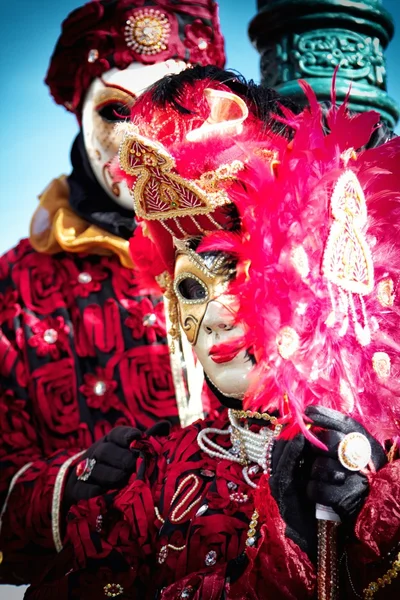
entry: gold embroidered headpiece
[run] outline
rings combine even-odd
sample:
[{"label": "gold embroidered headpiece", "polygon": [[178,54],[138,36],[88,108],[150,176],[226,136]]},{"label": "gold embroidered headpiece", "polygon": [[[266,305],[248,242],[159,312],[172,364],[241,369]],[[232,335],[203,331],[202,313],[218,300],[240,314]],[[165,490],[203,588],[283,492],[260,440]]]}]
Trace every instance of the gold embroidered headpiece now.
[{"label": "gold embroidered headpiece", "polygon": [[[229,190],[239,177],[251,155],[272,164],[277,161],[277,152],[256,146],[253,139],[251,144],[244,144],[250,111],[243,99],[227,90],[202,87],[200,101],[208,106],[208,117],[202,121],[197,118],[185,120],[185,115],[169,108],[158,113],[133,115],[133,124],[128,125],[119,151],[119,165],[127,176],[136,215],[145,221],[153,239],[158,241],[166,233],[161,234],[160,226],[169,233],[169,245],[173,247],[172,238],[181,239],[225,228],[229,220],[223,207],[230,203]],[[189,152],[190,156],[189,167],[186,156]],[[254,124],[255,117],[250,116],[250,121]],[[165,129],[174,133],[165,135]]]}]

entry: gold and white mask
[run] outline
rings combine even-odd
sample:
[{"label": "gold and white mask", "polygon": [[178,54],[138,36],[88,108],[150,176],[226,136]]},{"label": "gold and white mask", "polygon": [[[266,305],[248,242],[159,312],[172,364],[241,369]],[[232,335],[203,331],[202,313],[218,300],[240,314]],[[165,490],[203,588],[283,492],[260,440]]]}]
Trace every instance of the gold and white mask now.
[{"label": "gold and white mask", "polygon": [[117,152],[124,133],[114,126],[120,122],[129,119],[132,107],[137,97],[148,87],[165,76],[174,73],[178,73],[188,67],[183,61],[170,59],[166,61],[152,65],[144,65],[140,63],[133,63],[125,69],[121,70],[114,68],[103,73],[101,77],[95,79],[88,88],[83,105],[82,118],[82,126],[84,142],[90,164],[98,182],[114,201],[125,208],[132,209],[132,197],[125,182],[115,182],[110,171],[110,165]]},{"label": "gold and white mask", "polygon": [[209,254],[201,255],[190,249],[187,241],[174,240],[177,251],[174,278],[174,290],[178,301],[180,324],[205,372],[212,384],[227,397],[243,398],[249,384],[248,377],[253,365],[247,351],[239,345],[228,354],[220,350],[222,344],[241,338],[244,334],[244,327],[236,322],[237,300],[228,290],[231,272],[224,272],[223,265],[227,256]]}]

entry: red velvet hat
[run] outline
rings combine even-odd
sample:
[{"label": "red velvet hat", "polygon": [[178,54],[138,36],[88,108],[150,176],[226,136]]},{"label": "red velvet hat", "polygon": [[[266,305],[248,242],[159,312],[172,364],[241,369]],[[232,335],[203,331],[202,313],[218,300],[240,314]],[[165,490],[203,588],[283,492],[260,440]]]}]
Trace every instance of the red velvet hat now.
[{"label": "red velvet hat", "polygon": [[124,69],[134,62],[148,65],[171,59],[180,59],[193,64],[225,66],[224,42],[220,29],[217,4],[212,0],[179,0],[93,0],[71,13],[62,24],[62,32],[51,59],[45,82],[49,87],[54,100],[79,116],[85,94],[92,80],[114,67]]}]

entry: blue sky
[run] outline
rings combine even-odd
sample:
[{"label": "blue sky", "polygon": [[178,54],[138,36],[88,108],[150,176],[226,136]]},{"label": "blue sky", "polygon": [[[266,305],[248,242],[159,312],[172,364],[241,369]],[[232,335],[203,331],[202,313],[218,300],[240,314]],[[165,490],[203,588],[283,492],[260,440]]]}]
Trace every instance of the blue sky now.
[{"label": "blue sky", "polygon": [[[77,129],[74,117],[53,103],[43,82],[51,53],[60,30],[61,21],[73,9],[81,5],[82,0],[14,0],[0,3],[0,17],[2,41],[2,51],[0,55],[0,70],[3,84],[0,98],[2,121],[2,142],[0,154],[2,173],[0,180],[0,253],[14,245],[18,239],[27,235],[30,218],[37,204],[37,196],[55,176],[69,172],[69,150]],[[228,66],[237,69],[249,78],[259,79],[259,65],[258,54],[251,46],[247,36],[247,24],[256,12],[256,0],[219,0],[222,27],[226,40]],[[400,54],[400,0],[384,0],[383,4],[392,13],[399,30],[387,51],[389,87],[389,93],[400,101],[400,81],[398,75],[398,58]]]}]

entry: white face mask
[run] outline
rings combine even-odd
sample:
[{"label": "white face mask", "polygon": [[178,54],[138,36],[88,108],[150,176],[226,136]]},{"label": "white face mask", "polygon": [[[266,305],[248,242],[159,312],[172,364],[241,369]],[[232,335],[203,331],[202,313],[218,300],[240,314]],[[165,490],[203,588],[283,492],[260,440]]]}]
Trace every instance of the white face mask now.
[{"label": "white face mask", "polygon": [[131,110],[136,98],[151,85],[166,75],[179,72],[187,68],[187,64],[182,61],[169,60],[156,64],[146,66],[135,62],[125,69],[121,70],[114,68],[106,72],[92,82],[86,94],[83,105],[82,118],[82,125],[85,148],[92,168],[98,182],[114,201],[125,208],[132,209],[133,205],[132,198],[125,182],[118,183],[114,182],[109,169],[110,163],[117,153],[123,134],[115,131],[116,124],[129,118]]},{"label": "white face mask", "polygon": [[237,309],[237,298],[227,293],[228,281],[226,277],[214,274],[209,261],[203,261],[194,251],[189,254],[183,253],[177,256],[175,267],[174,287],[178,302],[181,326],[193,348],[206,374],[215,387],[226,396],[242,399],[249,386],[249,374],[253,367],[253,363],[245,349],[239,346],[228,356],[217,347],[221,344],[241,338],[244,334],[244,328],[240,323],[234,322]]},{"label": "white face mask", "polygon": [[231,308],[232,296],[223,296],[209,303],[200,327],[194,350],[206,374],[215,387],[226,396],[242,399],[249,386],[249,374],[253,368],[253,364],[245,350],[235,351],[229,356],[218,353],[218,345],[235,339],[244,335],[244,328],[238,324],[234,322],[234,313]]}]

